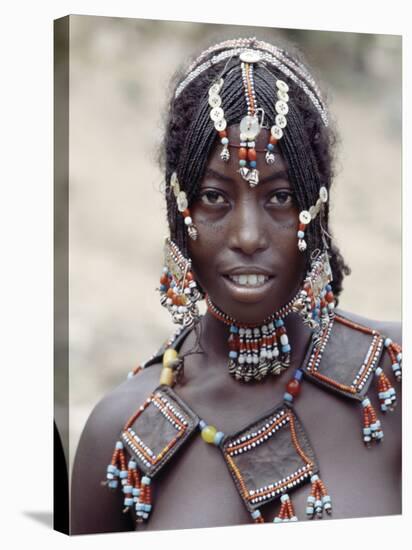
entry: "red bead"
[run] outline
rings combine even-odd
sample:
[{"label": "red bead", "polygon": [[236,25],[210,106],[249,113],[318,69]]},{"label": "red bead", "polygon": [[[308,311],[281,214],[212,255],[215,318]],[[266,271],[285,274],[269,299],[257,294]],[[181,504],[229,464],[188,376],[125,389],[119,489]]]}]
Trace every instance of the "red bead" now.
[{"label": "red bead", "polygon": [[184,218],[189,217],[190,217],[190,213],[189,209],[185,209],[182,213]]},{"label": "red bead", "polygon": [[168,276],[164,273],[164,275],[163,273],[160,279],[160,283],[164,285],[167,285],[169,282]]},{"label": "red bead", "polygon": [[334,297],[333,292],[329,291],[326,295],[325,298],[327,302],[332,302],[334,301]]},{"label": "red bead", "polygon": [[239,159],[242,160],[246,160],[247,158],[247,149],[242,147],[239,150]]},{"label": "red bead", "polygon": [[293,397],[297,397],[299,395],[300,391],[300,384],[298,380],[294,379],[293,379],[289,381],[286,387],[286,391],[292,395]]},{"label": "red bead", "polygon": [[251,148],[252,149],[248,149],[248,154],[247,152],[248,160],[251,161],[256,161],[257,156],[256,151],[255,149]]},{"label": "red bead", "polygon": [[174,293],[173,289],[169,288],[167,291],[167,296],[170,298],[172,298],[174,294]]},{"label": "red bead", "polygon": [[219,137],[222,138],[227,137],[227,131],[225,130],[221,131],[219,131]]},{"label": "red bead", "polygon": [[270,143],[274,145],[278,143],[277,142],[278,140],[271,135],[269,141]]}]

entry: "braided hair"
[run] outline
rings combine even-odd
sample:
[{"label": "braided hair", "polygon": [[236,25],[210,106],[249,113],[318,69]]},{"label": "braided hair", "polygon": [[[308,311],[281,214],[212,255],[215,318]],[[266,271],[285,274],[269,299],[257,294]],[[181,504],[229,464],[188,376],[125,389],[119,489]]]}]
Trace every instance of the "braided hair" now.
[{"label": "braided hair", "polygon": [[[165,132],[160,152],[160,162],[165,174],[167,214],[171,237],[184,254],[188,257],[187,230],[171,190],[170,181],[173,172],[177,172],[180,186],[186,193],[190,205],[196,199],[209,156],[218,134],[209,116],[208,91],[213,82],[223,74],[224,84],[220,92],[228,126],[238,124],[245,115],[245,102],[240,63],[237,57],[212,64],[187,84],[176,98],[176,89],[187,74],[181,70],[175,75],[172,96],[167,109]],[[290,96],[287,128],[278,146],[288,168],[288,173],[299,210],[306,210],[318,200],[320,187],[325,186],[329,192],[333,177],[333,151],[337,140],[335,131],[329,125],[325,126],[320,114],[305,91],[273,65],[256,63],[254,67],[254,85],[259,107],[263,109],[266,121],[273,126],[277,113],[275,109],[276,97],[276,79],[287,81]],[[329,223],[329,201],[323,205],[323,216],[318,216],[308,225],[305,237],[308,245],[306,253],[307,269],[310,264],[310,256],[313,251],[324,248],[324,239],[329,247],[330,262],[333,276],[332,287],[336,299],[341,294],[343,277],[351,272],[339,250],[330,237]],[[282,48],[282,53],[288,61],[302,63],[302,55],[294,50],[293,56]],[[205,63],[220,50],[217,45],[210,51],[203,52],[200,62]],[[229,48],[223,42],[221,51]],[[190,69],[196,68],[196,62]]]}]

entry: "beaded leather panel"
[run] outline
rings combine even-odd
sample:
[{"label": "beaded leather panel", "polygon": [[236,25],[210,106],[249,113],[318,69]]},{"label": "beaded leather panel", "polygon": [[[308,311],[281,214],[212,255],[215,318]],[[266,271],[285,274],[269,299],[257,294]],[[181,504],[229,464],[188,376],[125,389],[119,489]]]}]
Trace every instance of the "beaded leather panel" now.
[{"label": "beaded leather panel", "polygon": [[134,457],[140,470],[152,477],[161,469],[196,430],[200,419],[179,397],[170,387],[162,385],[156,388],[131,418],[122,432],[121,439],[129,453]]},{"label": "beaded leather panel", "polygon": [[302,425],[293,409],[289,406],[283,403],[246,428],[233,435],[226,436],[220,445],[223,455],[243,501],[250,512],[275,499],[279,498],[284,493],[305,482],[310,481],[310,476],[318,471],[317,463],[314,452]]},{"label": "beaded leather panel", "polygon": [[328,330],[323,335],[316,350],[312,350],[306,362],[304,370],[305,376],[311,380],[347,396],[361,401],[367,392],[373,377],[374,372],[379,363],[384,347],[384,338],[376,331],[350,321],[340,315],[336,315]]}]

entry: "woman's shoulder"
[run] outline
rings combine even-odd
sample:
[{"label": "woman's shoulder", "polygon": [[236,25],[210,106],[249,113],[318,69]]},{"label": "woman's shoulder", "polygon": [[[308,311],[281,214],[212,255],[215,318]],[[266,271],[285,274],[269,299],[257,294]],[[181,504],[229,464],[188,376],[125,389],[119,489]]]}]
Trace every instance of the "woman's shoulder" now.
[{"label": "woman's shoulder", "polygon": [[[337,318],[347,319],[353,323],[353,330],[356,330],[355,325],[368,328],[377,331],[384,337],[389,338],[401,346],[402,336],[402,325],[400,321],[384,321],[376,320],[362,316],[358,314],[337,308],[335,311]],[[350,325],[347,325],[350,330]]]},{"label": "woman's shoulder", "polygon": [[[109,392],[99,401],[92,411],[83,430],[74,460],[72,482],[71,526],[72,534],[125,531],[134,529],[133,525],[128,514],[118,514],[122,507],[122,503],[119,499],[119,494],[112,494],[101,482],[105,480],[107,466],[110,462],[116,443],[119,439],[122,429],[130,417],[143,403],[153,390],[158,386],[161,367],[161,363],[155,361],[151,366],[143,369],[137,374],[129,378]],[[98,500],[99,506],[94,505]]]}]

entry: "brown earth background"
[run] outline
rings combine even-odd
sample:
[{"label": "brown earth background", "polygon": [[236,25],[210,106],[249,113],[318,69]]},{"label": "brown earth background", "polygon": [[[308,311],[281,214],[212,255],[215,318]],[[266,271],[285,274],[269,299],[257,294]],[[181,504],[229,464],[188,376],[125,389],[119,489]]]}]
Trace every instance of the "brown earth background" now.
[{"label": "brown earth background", "polygon": [[[328,92],[330,111],[340,134],[335,184],[331,196],[331,229],[353,273],[345,280],[340,306],[374,319],[399,320],[401,315],[401,38],[397,36],[315,31],[265,29],[252,27],[83,16],[71,16],[70,21],[70,72],[69,285],[70,465],[82,429],[94,405],[112,388],[124,380],[129,370],[149,357],[175,328],[159,303],[156,288],[162,263],[162,239],[167,233],[162,192],[162,175],[156,161],[163,125],[163,115],[168,95],[169,80],[180,64],[200,48],[227,37],[254,36],[276,42],[277,37],[289,40],[301,49]],[[66,390],[57,383],[57,402]]]}]

